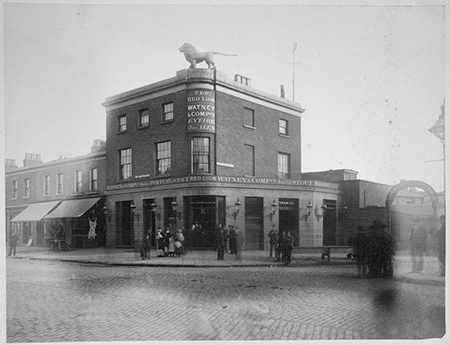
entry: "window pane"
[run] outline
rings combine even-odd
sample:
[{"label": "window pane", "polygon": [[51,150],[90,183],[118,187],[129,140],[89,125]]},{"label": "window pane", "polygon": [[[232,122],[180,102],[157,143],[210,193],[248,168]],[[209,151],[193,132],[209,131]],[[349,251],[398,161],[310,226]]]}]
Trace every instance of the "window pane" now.
[{"label": "window pane", "polygon": [[140,111],[140,120],[139,125],[141,126],[145,126],[149,125],[149,110],[147,109]]},{"label": "window pane", "polygon": [[255,176],[255,159],[254,146],[244,144],[244,170],[245,168],[244,174],[247,175],[251,176]]},{"label": "window pane", "polygon": [[123,115],[119,117],[119,128],[118,128],[120,132],[128,130],[127,129],[127,119],[126,115]]},{"label": "window pane", "polygon": [[120,179],[126,179],[131,178],[132,174],[132,150],[130,149],[123,149],[125,150],[120,150]]},{"label": "window pane", "polygon": [[287,154],[279,153],[278,156],[278,174],[279,178],[284,179],[290,178],[289,177],[289,155]]},{"label": "window pane", "polygon": [[254,116],[254,110],[246,108],[244,108],[244,124],[248,126],[255,127]]},{"label": "window pane", "polygon": [[163,105],[163,121],[168,121],[173,120],[173,103],[168,103]]},{"label": "window pane", "polygon": [[205,137],[194,137],[192,140],[192,158],[193,170],[192,168],[193,173],[210,173],[210,151],[209,138]]},{"label": "window pane", "polygon": [[279,133],[284,135],[288,135],[288,121],[283,119],[280,119],[279,122]]},{"label": "window pane", "polygon": [[170,173],[171,165],[171,143],[172,142],[168,141],[167,142],[163,142],[159,143],[156,144],[157,157],[156,164],[157,165],[156,169],[156,173],[157,175],[161,175]]}]

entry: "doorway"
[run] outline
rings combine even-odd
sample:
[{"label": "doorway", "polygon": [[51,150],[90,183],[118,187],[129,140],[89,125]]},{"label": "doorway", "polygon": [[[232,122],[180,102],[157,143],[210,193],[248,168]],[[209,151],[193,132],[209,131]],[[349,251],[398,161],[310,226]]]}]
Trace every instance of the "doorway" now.
[{"label": "doorway", "polygon": [[279,233],[290,231],[294,239],[294,246],[299,246],[300,239],[299,238],[299,203],[298,199],[290,199],[286,198],[282,199],[280,197],[279,202]]},{"label": "doorway", "polygon": [[336,221],[337,220],[336,213],[336,200],[331,200],[323,199],[323,205],[326,206],[323,216],[323,245],[336,245],[336,232],[337,228]]},{"label": "doorway", "polygon": [[264,218],[263,207],[263,197],[246,197],[245,200],[245,249],[254,250],[264,250],[264,237],[263,222]]},{"label": "doorway", "polygon": [[118,247],[122,246],[127,247],[132,246],[132,242],[134,238],[133,219],[132,211],[131,207],[132,201],[123,201],[121,202],[116,202],[116,244]]}]

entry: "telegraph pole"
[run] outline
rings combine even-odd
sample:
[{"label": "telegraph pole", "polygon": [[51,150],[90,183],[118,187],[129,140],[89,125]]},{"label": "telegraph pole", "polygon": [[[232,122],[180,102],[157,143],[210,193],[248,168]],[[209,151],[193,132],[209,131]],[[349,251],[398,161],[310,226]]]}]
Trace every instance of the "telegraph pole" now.
[{"label": "telegraph pole", "polygon": [[295,98],[295,52],[297,47],[297,43],[294,43],[293,54],[293,92],[292,99],[294,102]]}]

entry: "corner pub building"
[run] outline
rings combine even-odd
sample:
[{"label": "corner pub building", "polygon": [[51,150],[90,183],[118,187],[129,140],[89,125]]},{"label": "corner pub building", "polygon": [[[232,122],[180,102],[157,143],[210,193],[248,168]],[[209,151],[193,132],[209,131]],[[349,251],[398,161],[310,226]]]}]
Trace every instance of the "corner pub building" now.
[{"label": "corner pub building", "polygon": [[104,105],[107,115],[106,160],[106,200],[105,209],[107,226],[106,247],[139,247],[145,233],[150,232],[153,242],[157,228],[183,229],[188,247],[201,248],[212,248],[216,246],[216,230],[219,224],[238,227],[244,234],[244,250],[263,250],[269,247],[268,233],[274,225],[279,231],[290,230],[295,237],[295,246],[320,246],[324,244],[339,244],[338,212],[340,193],[337,183],[301,179],[301,119],[304,109],[297,103],[251,88],[249,79],[239,75],[232,79],[215,69],[188,69],[178,71],[174,77],[106,98]]}]

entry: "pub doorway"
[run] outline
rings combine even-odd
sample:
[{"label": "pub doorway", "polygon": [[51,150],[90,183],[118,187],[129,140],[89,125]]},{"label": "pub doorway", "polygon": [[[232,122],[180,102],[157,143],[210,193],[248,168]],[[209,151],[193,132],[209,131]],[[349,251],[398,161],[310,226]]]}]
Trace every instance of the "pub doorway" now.
[{"label": "pub doorway", "polygon": [[325,206],[325,210],[323,214],[323,245],[336,245],[336,234],[337,226],[336,222],[337,218],[336,213],[336,200],[331,200],[323,199],[323,205]]},{"label": "pub doorway", "polygon": [[132,246],[134,237],[133,221],[133,217],[131,205],[132,205],[132,201],[124,201],[120,202],[116,202],[116,247],[128,247]]},{"label": "pub doorway", "polygon": [[299,238],[299,203],[298,199],[279,198],[279,233],[290,231],[294,239],[294,246],[299,246],[300,239]]},{"label": "pub doorway", "polygon": [[155,221],[155,212],[153,207],[152,209],[152,203],[154,206],[154,199],[144,199],[143,202],[143,212],[144,238],[147,233],[150,233],[151,237],[151,245],[155,247],[155,238],[156,234],[155,227],[156,226]]},{"label": "pub doorway", "polygon": [[208,249],[216,247],[216,230],[219,224],[225,224],[225,196],[189,196],[184,198],[185,212],[185,221],[186,227],[185,240],[186,246],[198,249]]},{"label": "pub doorway", "polygon": [[264,233],[263,226],[264,222],[263,199],[262,197],[246,197],[245,200],[245,249],[250,250],[264,250]]}]

